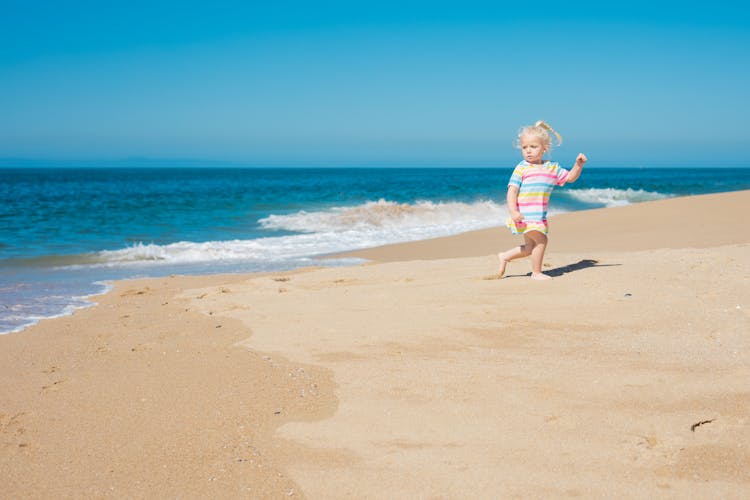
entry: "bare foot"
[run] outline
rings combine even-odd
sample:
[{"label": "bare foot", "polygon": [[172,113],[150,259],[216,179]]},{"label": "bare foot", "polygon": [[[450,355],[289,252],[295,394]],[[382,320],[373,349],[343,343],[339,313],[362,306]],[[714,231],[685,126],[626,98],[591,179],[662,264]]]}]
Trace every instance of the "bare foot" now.
[{"label": "bare foot", "polygon": [[535,280],[544,281],[553,279],[552,277],[540,272],[541,273],[532,273],[531,278]]},{"label": "bare foot", "polygon": [[498,275],[499,279],[503,277],[505,272],[508,261],[506,261],[503,257],[504,254],[500,253],[497,255],[499,263]]}]

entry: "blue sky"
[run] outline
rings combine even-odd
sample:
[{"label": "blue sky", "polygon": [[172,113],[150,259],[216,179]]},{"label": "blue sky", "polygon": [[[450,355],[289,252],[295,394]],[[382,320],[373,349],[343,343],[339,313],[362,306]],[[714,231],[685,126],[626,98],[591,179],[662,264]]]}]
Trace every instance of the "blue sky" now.
[{"label": "blue sky", "polygon": [[0,158],[83,161],[137,158],[217,160],[252,165],[317,164],[387,164],[494,165],[519,157],[511,145],[519,127],[542,117],[560,131],[566,141],[552,156],[570,162],[579,150],[588,153],[592,165],[747,165],[750,64],[750,16],[740,2],[713,2],[695,6],[680,2],[409,2],[177,2],[0,1]]}]

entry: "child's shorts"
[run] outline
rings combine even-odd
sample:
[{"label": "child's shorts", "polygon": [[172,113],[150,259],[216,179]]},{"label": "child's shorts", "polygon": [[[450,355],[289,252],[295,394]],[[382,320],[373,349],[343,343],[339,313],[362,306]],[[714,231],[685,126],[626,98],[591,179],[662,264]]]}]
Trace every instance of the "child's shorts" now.
[{"label": "child's shorts", "polygon": [[535,221],[528,221],[524,220],[517,222],[508,217],[506,221],[506,225],[514,235],[523,234],[530,231],[537,231],[543,234],[548,234],[548,224],[547,220]]}]

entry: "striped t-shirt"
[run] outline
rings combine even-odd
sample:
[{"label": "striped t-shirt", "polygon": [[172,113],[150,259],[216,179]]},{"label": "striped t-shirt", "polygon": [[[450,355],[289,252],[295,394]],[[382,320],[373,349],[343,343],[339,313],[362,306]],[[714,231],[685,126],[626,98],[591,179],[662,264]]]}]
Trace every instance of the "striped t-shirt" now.
[{"label": "striped t-shirt", "polygon": [[522,234],[528,231],[535,230],[547,234],[548,230],[547,217],[548,204],[550,195],[555,186],[560,186],[564,185],[569,175],[569,171],[559,166],[557,162],[547,161],[541,165],[533,165],[524,160],[516,166],[507,185],[519,187],[518,202],[518,207],[523,217],[522,221],[516,222],[509,218],[507,223],[513,234]]}]

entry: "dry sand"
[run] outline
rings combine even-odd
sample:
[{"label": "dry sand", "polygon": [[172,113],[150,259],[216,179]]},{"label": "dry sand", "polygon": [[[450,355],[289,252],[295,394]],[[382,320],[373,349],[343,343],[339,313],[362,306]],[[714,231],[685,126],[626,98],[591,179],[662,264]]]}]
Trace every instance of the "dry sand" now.
[{"label": "dry sand", "polygon": [[384,262],[347,268],[315,269],[268,275],[181,277],[121,282],[94,307],[0,338],[0,486],[4,497],[498,498],[567,497],[748,498],[750,489],[750,246],[744,215],[750,207],[750,191],[669,200],[554,217],[546,270],[555,280],[541,283],[528,279],[528,261],[512,262],[505,279],[494,279],[495,254],[517,241],[499,229],[354,253]]}]

